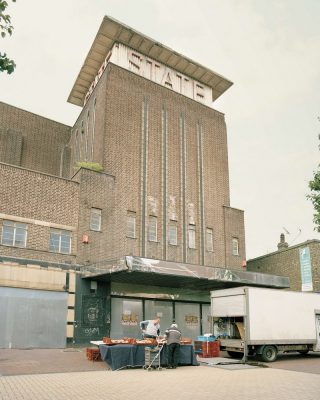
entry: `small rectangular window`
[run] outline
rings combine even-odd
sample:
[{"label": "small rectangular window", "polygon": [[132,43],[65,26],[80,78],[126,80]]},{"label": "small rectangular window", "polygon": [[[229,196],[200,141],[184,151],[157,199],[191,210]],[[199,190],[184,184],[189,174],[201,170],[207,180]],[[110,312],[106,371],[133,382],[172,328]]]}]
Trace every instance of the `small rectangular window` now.
[{"label": "small rectangular window", "polygon": [[196,248],[195,241],[195,225],[189,225],[188,232],[188,246],[190,249],[194,249]]},{"label": "small rectangular window", "polygon": [[71,252],[71,232],[69,231],[53,229],[50,229],[49,250],[53,252],[61,253],[66,254],[70,254]]},{"label": "small rectangular window", "polygon": [[97,231],[101,231],[101,218],[102,216],[101,209],[93,208],[91,208],[90,223],[90,230]]},{"label": "small rectangular window", "polygon": [[15,222],[14,221],[4,220],[3,223],[2,231],[1,244],[9,246],[24,247],[26,247],[27,235],[27,224]]},{"label": "small rectangular window", "polygon": [[151,241],[157,241],[157,218],[153,216],[149,216],[148,225],[148,240]]},{"label": "small rectangular window", "polygon": [[172,224],[170,224],[169,227],[169,244],[172,245],[177,245],[177,226]]},{"label": "small rectangular window", "polygon": [[136,231],[136,214],[133,212],[128,212],[127,217],[127,231],[126,236],[131,238],[135,238],[136,236],[135,229]]},{"label": "small rectangular window", "polygon": [[236,238],[232,238],[232,254],[236,256],[240,255],[239,254],[239,240]]},{"label": "small rectangular window", "polygon": [[206,231],[206,243],[207,251],[209,252],[213,252],[213,229],[209,228],[207,228]]}]

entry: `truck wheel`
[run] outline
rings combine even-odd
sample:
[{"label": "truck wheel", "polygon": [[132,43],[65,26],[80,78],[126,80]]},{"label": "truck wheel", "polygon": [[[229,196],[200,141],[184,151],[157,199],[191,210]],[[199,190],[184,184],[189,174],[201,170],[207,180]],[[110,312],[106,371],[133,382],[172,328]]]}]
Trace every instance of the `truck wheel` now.
[{"label": "truck wheel", "polygon": [[262,361],[267,362],[272,362],[276,360],[278,352],[276,347],[274,346],[266,345],[268,346],[264,346],[262,350],[261,357]]}]

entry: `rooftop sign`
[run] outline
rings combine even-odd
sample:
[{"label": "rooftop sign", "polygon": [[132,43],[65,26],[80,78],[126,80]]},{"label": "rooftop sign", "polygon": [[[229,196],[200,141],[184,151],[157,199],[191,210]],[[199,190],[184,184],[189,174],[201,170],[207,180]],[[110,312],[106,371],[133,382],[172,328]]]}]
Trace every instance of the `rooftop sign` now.
[{"label": "rooftop sign", "polygon": [[229,88],[233,84],[229,80],[167,47],[119,22],[105,15],[88,54],[78,76],[69,96],[68,102],[81,106],[85,104],[85,98],[92,84],[98,75],[100,69],[115,44],[119,43],[136,51],[142,56],[147,57],[177,72],[198,82],[198,84],[206,86],[210,88],[212,102],[216,99]]}]

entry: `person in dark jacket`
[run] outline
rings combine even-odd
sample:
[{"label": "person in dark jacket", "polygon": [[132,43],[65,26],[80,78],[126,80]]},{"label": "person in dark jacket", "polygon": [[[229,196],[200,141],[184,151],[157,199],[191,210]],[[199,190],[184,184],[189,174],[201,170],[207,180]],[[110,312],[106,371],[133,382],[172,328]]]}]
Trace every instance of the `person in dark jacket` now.
[{"label": "person in dark jacket", "polygon": [[174,323],[170,326],[170,328],[165,331],[165,338],[167,346],[168,352],[168,364],[167,368],[170,369],[176,369],[179,362],[180,346],[181,336],[181,332],[178,328],[178,324]]}]

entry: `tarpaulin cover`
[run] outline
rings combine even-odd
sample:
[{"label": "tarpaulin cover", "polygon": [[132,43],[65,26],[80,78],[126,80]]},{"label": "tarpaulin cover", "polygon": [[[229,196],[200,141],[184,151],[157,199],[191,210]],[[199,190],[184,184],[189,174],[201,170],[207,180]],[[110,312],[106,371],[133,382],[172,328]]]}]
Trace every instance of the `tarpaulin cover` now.
[{"label": "tarpaulin cover", "polygon": [[[145,346],[141,345],[125,345],[123,344],[110,346],[102,344],[99,346],[101,357],[110,367],[113,370],[124,368],[128,366],[134,367],[143,366],[145,363]],[[194,350],[192,345],[180,345],[179,365],[198,365]],[[168,359],[166,346],[164,346],[160,354],[161,365],[167,365]],[[158,360],[156,360],[154,365],[158,366]]]}]

